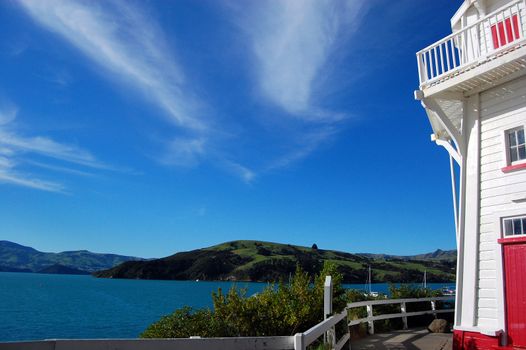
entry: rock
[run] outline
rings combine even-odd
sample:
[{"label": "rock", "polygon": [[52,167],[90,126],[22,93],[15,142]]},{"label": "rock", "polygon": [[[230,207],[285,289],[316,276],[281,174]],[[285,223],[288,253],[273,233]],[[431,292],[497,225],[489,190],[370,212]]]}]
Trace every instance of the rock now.
[{"label": "rock", "polygon": [[449,324],[447,320],[443,319],[434,319],[428,327],[429,332],[436,333],[445,333],[449,332]]}]

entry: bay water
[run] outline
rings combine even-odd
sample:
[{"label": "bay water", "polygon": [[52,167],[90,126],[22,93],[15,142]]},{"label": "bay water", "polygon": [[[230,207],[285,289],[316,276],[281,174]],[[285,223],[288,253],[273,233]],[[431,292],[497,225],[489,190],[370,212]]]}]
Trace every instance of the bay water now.
[{"label": "bay water", "polygon": [[[212,307],[211,293],[219,288],[226,292],[231,288],[233,282],[179,281],[106,279],[100,279],[89,276],[0,272],[0,341],[55,339],[108,338],[136,338],[149,325],[178,308],[185,306],[196,308]],[[247,295],[251,295],[262,290],[268,284],[237,282],[235,286],[247,288]],[[382,293],[388,293],[388,284],[372,284],[372,290]],[[428,284],[428,287],[436,289],[453,284]],[[345,286],[346,288],[365,289],[363,284]]]}]

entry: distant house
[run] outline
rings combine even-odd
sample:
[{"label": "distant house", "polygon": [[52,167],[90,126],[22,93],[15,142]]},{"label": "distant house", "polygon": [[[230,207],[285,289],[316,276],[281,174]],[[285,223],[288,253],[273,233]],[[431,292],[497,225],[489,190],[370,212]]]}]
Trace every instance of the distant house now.
[{"label": "distant house", "polygon": [[526,115],[526,2],[505,0],[465,0],[451,19],[452,34],[418,52],[417,56],[420,85],[415,95],[425,109],[433,131],[431,139],[448,151],[450,160],[458,253],[456,306],[454,330],[454,349],[495,349],[499,347],[526,348],[526,144],[525,137]]}]

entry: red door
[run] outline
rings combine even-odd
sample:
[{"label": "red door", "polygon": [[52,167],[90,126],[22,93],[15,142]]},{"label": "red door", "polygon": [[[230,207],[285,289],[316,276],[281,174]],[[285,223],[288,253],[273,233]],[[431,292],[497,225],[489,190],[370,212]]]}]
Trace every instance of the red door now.
[{"label": "red door", "polygon": [[505,280],[506,312],[509,345],[526,347],[526,239],[522,238],[511,238],[500,240],[503,245],[504,258]]}]

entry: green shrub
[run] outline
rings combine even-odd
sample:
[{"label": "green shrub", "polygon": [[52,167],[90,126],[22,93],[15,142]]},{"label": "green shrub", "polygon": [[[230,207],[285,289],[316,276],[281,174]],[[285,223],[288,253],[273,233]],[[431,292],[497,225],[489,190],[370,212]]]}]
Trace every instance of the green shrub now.
[{"label": "green shrub", "polygon": [[[345,290],[342,286],[342,276],[338,271],[336,265],[326,262],[319,274],[312,278],[298,266],[289,283],[270,284],[261,292],[253,296],[246,296],[247,291],[233,286],[226,294],[220,289],[212,294],[213,309],[203,309],[195,310],[188,307],[182,308],[152,324],[140,336],[144,338],[184,338],[192,336],[211,337],[268,336],[291,335],[305,331],[323,320],[323,300],[325,276],[330,275],[333,280],[333,310],[339,313],[350,302],[379,299],[385,296],[374,297],[355,290]],[[399,287],[389,286],[392,299],[436,296],[439,292],[403,285]],[[375,328],[378,332],[394,329],[402,329],[402,319],[394,319],[375,321]],[[373,306],[374,315],[400,312],[400,304]],[[427,315],[408,318],[410,326],[427,325],[433,316]],[[430,302],[407,303],[407,311],[430,310]],[[366,307],[351,309],[348,316],[349,320],[367,317]],[[361,334],[365,332],[367,325],[363,323],[351,329],[354,334]],[[340,335],[347,330],[344,322],[340,322],[336,331]],[[323,345],[315,342],[314,347]],[[437,308],[442,307],[437,302]]]},{"label": "green shrub", "polygon": [[225,294],[221,289],[212,294],[213,304],[213,310],[193,310],[187,307],[175,311],[172,315],[166,316],[148,327],[140,336],[144,338],[165,338],[199,336],[206,337],[292,335],[298,332],[303,332],[323,320],[323,296],[325,276],[331,275],[333,280],[333,310],[342,311],[346,304],[346,298],[345,291],[342,286],[342,277],[334,264],[326,262],[318,275],[313,279],[298,266],[294,275],[289,283],[270,284],[262,292],[247,298],[246,289],[240,289],[234,286]]},{"label": "green shrub", "polygon": [[184,307],[167,316],[163,317],[158,321],[149,326],[140,336],[143,338],[187,338],[191,336],[200,335],[204,337],[213,337],[222,332],[225,326],[223,322],[214,316],[212,311],[208,309],[194,310],[189,307]]}]

